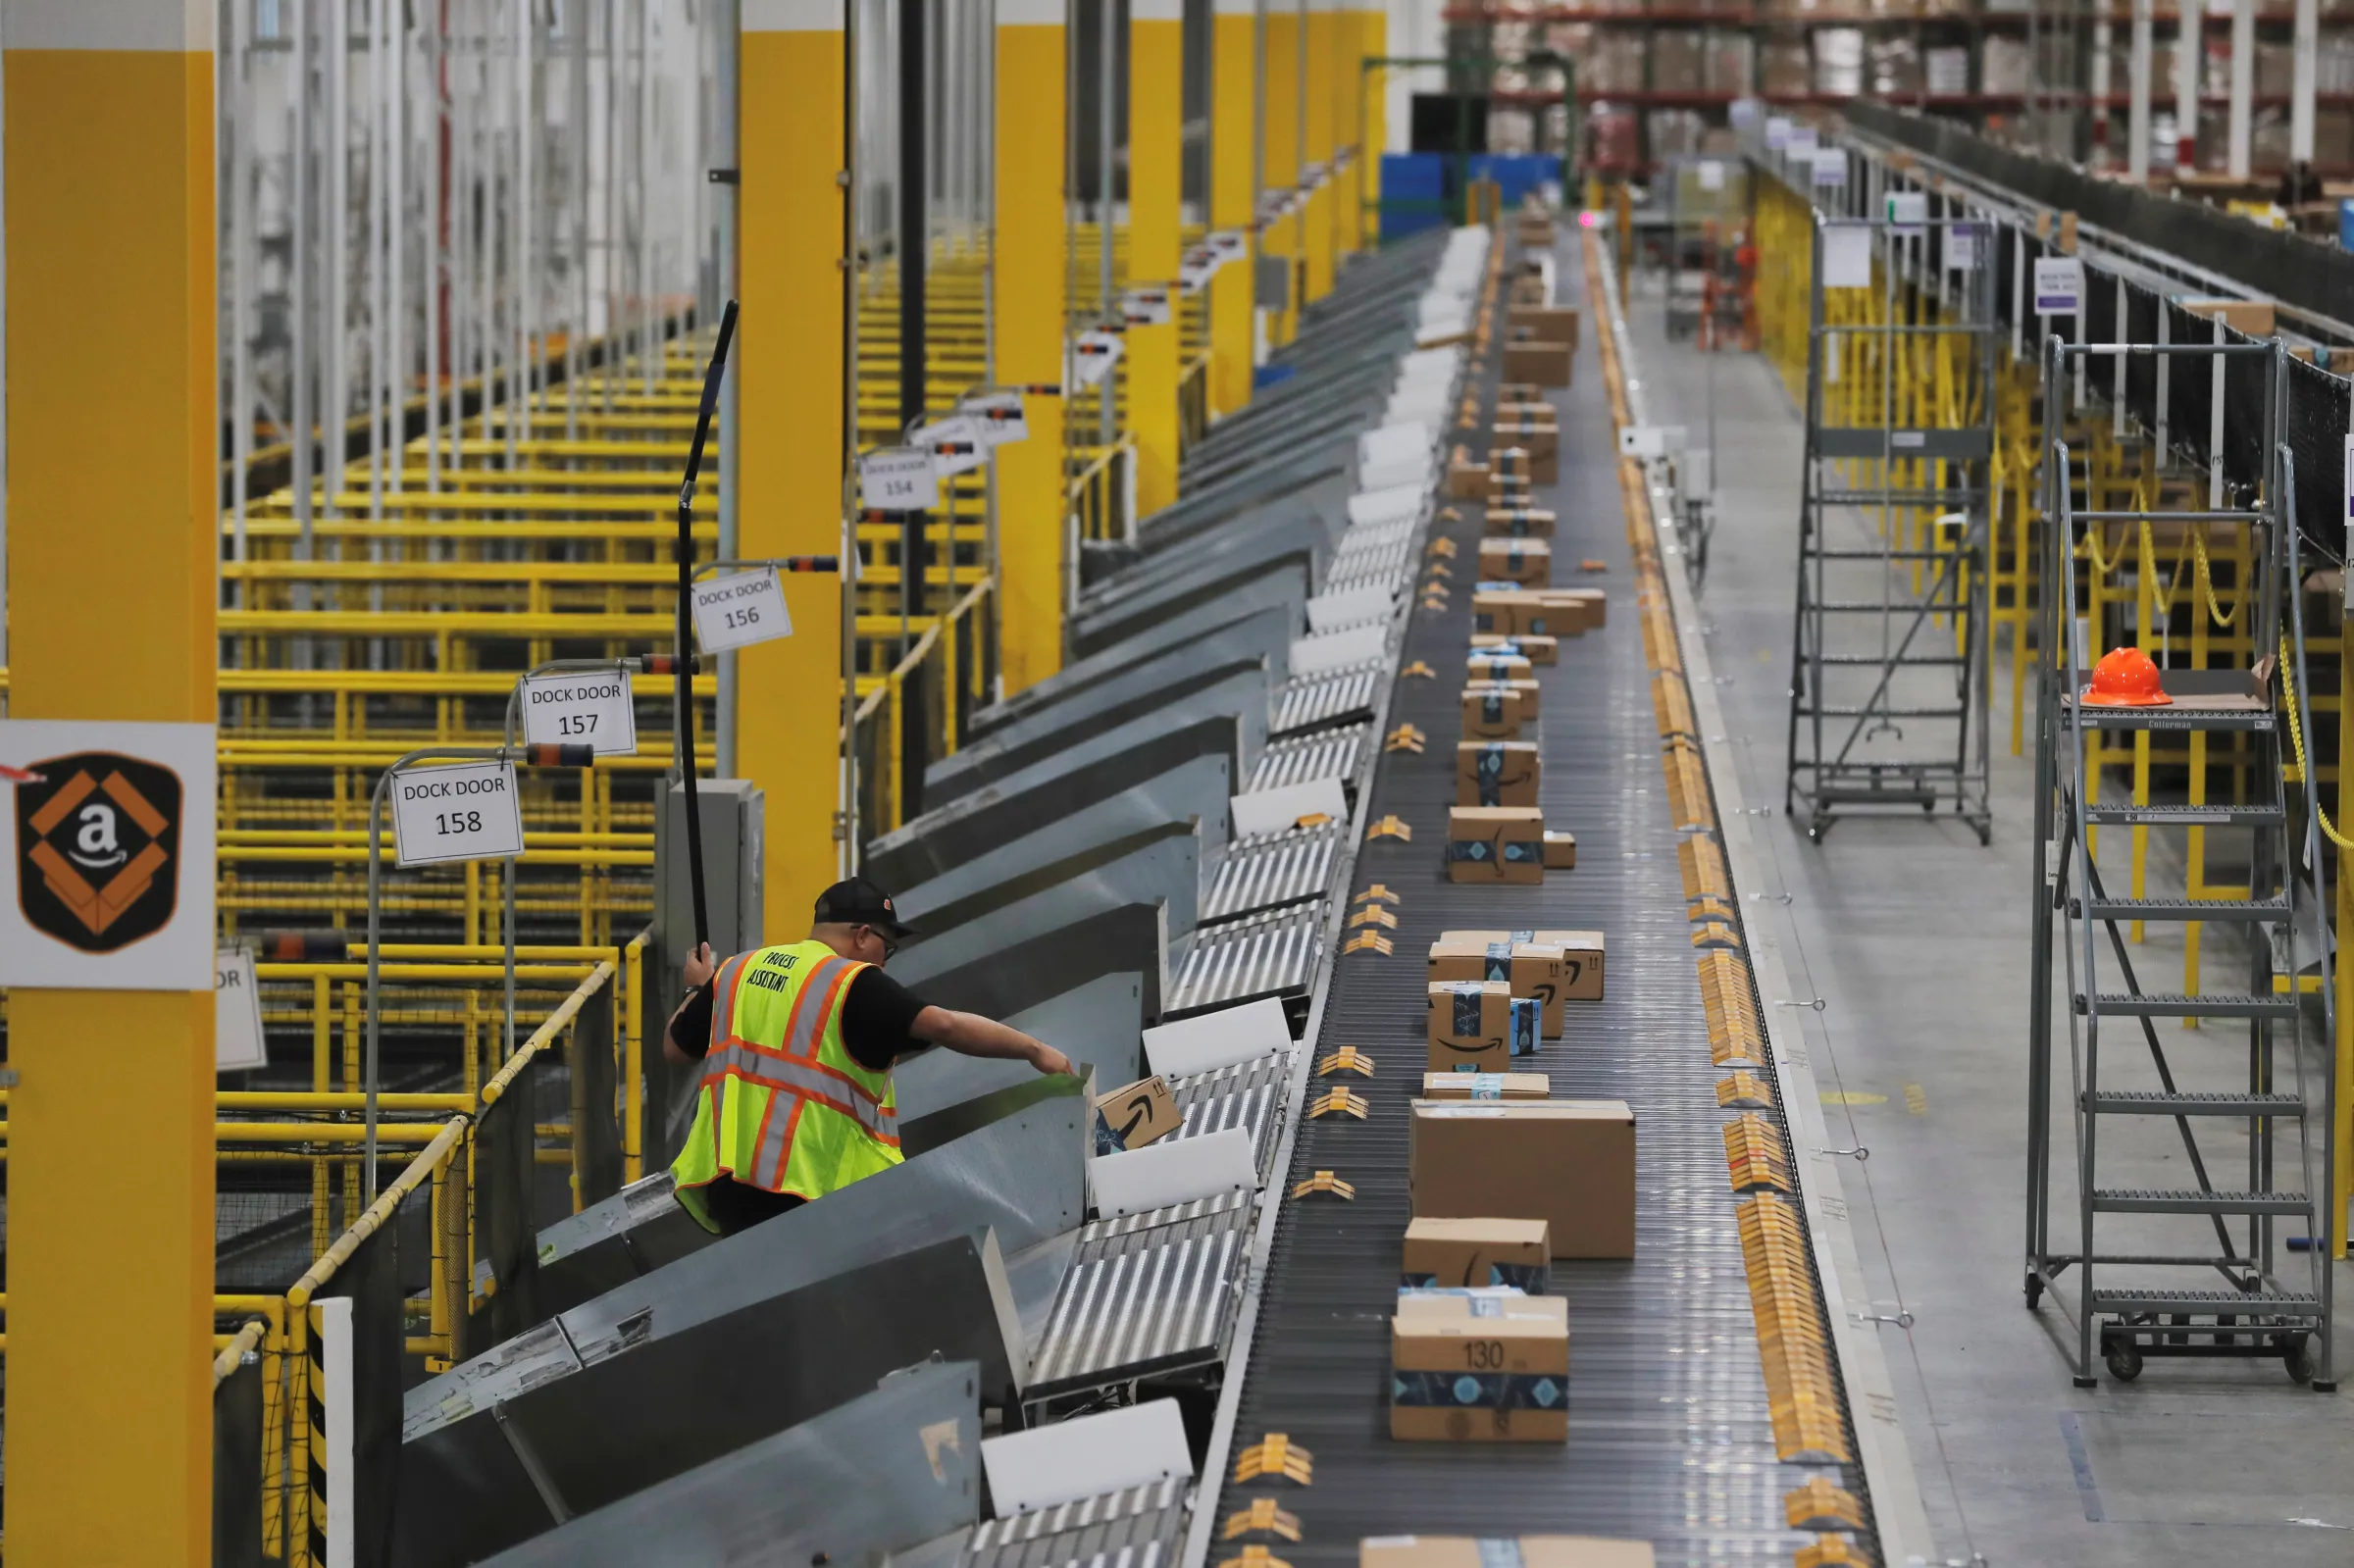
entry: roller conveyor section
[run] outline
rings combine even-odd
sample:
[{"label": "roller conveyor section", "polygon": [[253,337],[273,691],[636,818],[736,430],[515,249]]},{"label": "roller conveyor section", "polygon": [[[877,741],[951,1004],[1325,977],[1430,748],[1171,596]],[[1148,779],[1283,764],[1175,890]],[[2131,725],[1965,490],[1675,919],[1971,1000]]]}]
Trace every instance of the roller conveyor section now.
[{"label": "roller conveyor section", "polygon": [[967,1568],[1163,1568],[1172,1561],[1188,1518],[1189,1489],[1172,1479],[981,1524],[972,1534],[963,1560]]},{"label": "roller conveyor section", "polygon": [[[976,1365],[982,1402],[1034,1424],[1103,1403],[1217,1390],[1233,1347],[1254,1237],[1305,1076],[1301,1045],[1281,1037],[1205,1071],[1167,1070],[1184,1125],[1157,1149],[1093,1157],[1094,1117],[1077,1084],[933,1051],[898,1070],[904,1164],[725,1240],[695,1231],[659,1176],[542,1235],[540,1256],[557,1316],[411,1392],[405,1425],[401,1562],[463,1560],[529,1542],[551,1562],[568,1516],[606,1545],[682,1506],[735,1458],[766,1451],[935,1349]],[[1154,1068],[1138,1037],[1147,1025],[1274,997],[1295,1031],[1325,960],[1358,824],[1320,813],[1230,842],[1245,786],[1361,783],[1397,656],[1395,628],[1437,480],[1435,427],[1398,421],[1368,443],[1387,399],[1424,403],[1434,370],[1450,397],[1459,354],[1403,376],[1417,296],[1407,288],[1387,307],[1390,369],[1374,379],[1356,427],[1332,443],[1345,459],[1329,507],[1239,506],[1220,528],[1287,532],[1288,543],[1230,543],[1211,530],[1144,557],[1097,586],[1105,634],[1065,682],[993,716],[1006,766],[971,765],[970,786],[874,846],[866,871],[901,888],[926,932],[892,968],[929,1001],[1001,1017],[1055,1040],[1104,1087]],[[1173,1483],[959,1537],[962,1556],[1045,1563],[1091,1558],[1113,1534],[1169,1562],[1196,1490]],[[1104,1162],[1170,1151],[1218,1173],[1112,1200]],[[1209,648],[1254,650],[1205,685],[1183,687]],[[733,1412],[707,1435],[688,1429],[713,1403]],[[1346,562],[1356,600],[1336,598],[1332,576]],[[1366,471],[1384,481],[1370,496],[1349,487]],[[1268,740],[1274,716],[1305,729]],[[1210,690],[1221,712],[1185,706]]]}]

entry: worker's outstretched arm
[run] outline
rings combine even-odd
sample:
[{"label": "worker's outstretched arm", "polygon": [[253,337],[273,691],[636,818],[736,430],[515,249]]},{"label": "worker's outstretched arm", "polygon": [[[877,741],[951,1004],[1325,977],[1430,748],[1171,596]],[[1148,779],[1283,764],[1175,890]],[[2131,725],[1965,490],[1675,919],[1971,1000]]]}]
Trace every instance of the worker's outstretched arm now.
[{"label": "worker's outstretched arm", "polygon": [[1040,1074],[1072,1073],[1072,1065],[1062,1052],[1001,1023],[974,1014],[928,1005],[918,1014],[910,1031],[917,1038],[974,1057],[1025,1060]]}]

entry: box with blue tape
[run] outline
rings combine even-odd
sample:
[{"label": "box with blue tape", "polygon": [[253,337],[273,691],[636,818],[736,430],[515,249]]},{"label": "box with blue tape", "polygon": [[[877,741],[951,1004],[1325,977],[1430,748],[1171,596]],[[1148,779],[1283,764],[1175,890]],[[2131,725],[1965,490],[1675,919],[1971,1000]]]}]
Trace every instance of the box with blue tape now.
[{"label": "box with blue tape", "polygon": [[1566,1442],[1569,1361],[1567,1303],[1562,1297],[1530,1295],[1506,1290],[1400,1293],[1392,1323],[1391,1436],[1398,1440],[1452,1442]]},{"label": "box with blue tape", "polygon": [[1512,1287],[1531,1294],[1546,1294],[1550,1281],[1550,1245],[1545,1221],[1510,1218],[1457,1218],[1425,1217],[1410,1221],[1404,1241],[1401,1280],[1403,1289]]},{"label": "box with blue tape", "polygon": [[1465,740],[1457,746],[1457,806],[1536,808],[1541,775],[1540,753],[1536,742],[1508,740],[1493,741]]},{"label": "box with blue tape", "polygon": [[1456,883],[1529,885],[1542,883],[1545,869],[1543,855],[1544,822],[1541,812],[1533,807],[1451,807],[1446,856],[1449,879]]},{"label": "box with blue tape", "polygon": [[1526,587],[1543,587],[1550,584],[1553,571],[1552,548],[1547,540],[1540,537],[1506,536],[1484,536],[1479,542],[1479,572],[1482,580],[1506,582]]},{"label": "box with blue tape", "polygon": [[1428,988],[1427,1066],[1434,1072],[1503,1072],[1511,1059],[1513,1018],[1510,986],[1502,982],[1467,981],[1429,984]]}]

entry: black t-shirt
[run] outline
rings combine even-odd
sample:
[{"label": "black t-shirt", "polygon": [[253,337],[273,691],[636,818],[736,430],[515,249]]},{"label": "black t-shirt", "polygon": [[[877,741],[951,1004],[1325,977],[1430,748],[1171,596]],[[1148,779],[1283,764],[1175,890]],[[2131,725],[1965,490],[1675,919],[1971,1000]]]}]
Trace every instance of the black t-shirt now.
[{"label": "black t-shirt", "polygon": [[[887,1071],[898,1057],[927,1048],[911,1033],[914,1022],[926,1003],[876,967],[868,966],[853,977],[842,1007],[841,1027],[845,1047],[856,1063],[870,1071]],[[673,1020],[670,1033],[683,1051],[698,1058],[707,1052],[712,1032],[713,986],[708,983],[692,994]]]}]

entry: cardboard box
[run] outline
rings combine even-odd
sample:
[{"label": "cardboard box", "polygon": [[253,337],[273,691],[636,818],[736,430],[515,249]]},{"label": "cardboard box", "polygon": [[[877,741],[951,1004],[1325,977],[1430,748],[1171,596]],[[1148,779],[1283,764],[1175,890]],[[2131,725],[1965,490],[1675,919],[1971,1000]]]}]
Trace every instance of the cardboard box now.
[{"label": "cardboard box", "polygon": [[1511,447],[1492,448],[1490,452],[1490,476],[1492,483],[1500,480],[1515,480],[1526,482],[1531,477],[1532,454],[1525,448]]},{"label": "cardboard box", "polygon": [[1535,714],[1525,710],[1517,685],[1508,682],[1488,682],[1466,684],[1461,696],[1463,736],[1470,739],[1516,739],[1520,737],[1522,725]]},{"label": "cardboard box", "polygon": [[1546,1100],[1551,1098],[1550,1078],[1548,1074],[1527,1072],[1481,1073],[1424,1072],[1421,1096],[1427,1099]]},{"label": "cardboard box", "polygon": [[2184,311],[2212,320],[2220,320],[2226,326],[2250,337],[2269,337],[2275,334],[2277,327],[2276,305],[2272,302],[2218,299],[2186,299],[2179,302]]},{"label": "cardboard box", "polygon": [[1559,425],[1548,415],[1542,418],[1508,417],[1500,412],[1491,427],[1491,445],[1498,448],[1523,450],[1531,456],[1531,477],[1548,483],[1537,470],[1544,461],[1558,457],[1560,438]]},{"label": "cardboard box", "polygon": [[1534,633],[1514,636],[1490,633],[1473,633],[1469,640],[1474,651],[1515,650],[1537,667],[1553,666],[1558,663],[1558,639],[1553,636]]},{"label": "cardboard box", "polygon": [[1568,345],[1534,341],[1507,342],[1504,349],[1503,374],[1508,379],[1533,382],[1543,387],[1565,388],[1571,384],[1571,350]]},{"label": "cardboard box", "polygon": [[1513,1553],[1497,1550],[1498,1544],[1516,1545],[1516,1560],[1525,1568],[1657,1568],[1654,1550],[1650,1543],[1603,1538],[1556,1536],[1522,1536],[1495,1543],[1464,1537],[1419,1536],[1366,1538],[1360,1542],[1360,1568],[1486,1568],[1492,1560],[1512,1558]]},{"label": "cardboard box", "polygon": [[1550,583],[1552,576],[1552,551],[1550,543],[1542,538],[1486,536],[1479,541],[1479,570],[1482,581],[1508,582],[1529,586],[1543,586]]},{"label": "cardboard box", "polygon": [[1410,1220],[1404,1240],[1400,1285],[1410,1289],[1510,1286],[1532,1294],[1546,1294],[1550,1280],[1550,1250],[1544,1222],[1502,1218],[1430,1218]]},{"label": "cardboard box", "polygon": [[1451,499],[1477,499],[1484,495],[1489,478],[1488,465],[1471,460],[1465,447],[1458,445],[1452,454],[1447,472],[1446,492]]},{"label": "cardboard box", "polygon": [[1524,506],[1487,507],[1483,521],[1484,533],[1489,536],[1511,538],[1552,538],[1556,532],[1557,514],[1549,509]]},{"label": "cardboard box", "polygon": [[1536,807],[1541,775],[1540,753],[1536,743],[1527,741],[1462,741],[1457,747],[1457,806],[1498,806]]},{"label": "cardboard box", "polygon": [[1569,1356],[1567,1303],[1563,1297],[1504,1291],[1470,1293],[1402,1292],[1393,1318],[1391,1434],[1397,1440],[1452,1442],[1565,1442]]},{"label": "cardboard box", "polygon": [[1564,345],[1574,350],[1580,339],[1579,312],[1576,307],[1567,305],[1537,306],[1513,304],[1508,306],[1507,325],[1511,329],[1527,329],[1532,339],[1541,342]]},{"label": "cardboard box", "polygon": [[1434,1072],[1503,1072],[1510,1064],[1510,997],[1509,986],[1502,982],[1467,981],[1435,983],[1428,985],[1427,1066]]},{"label": "cardboard box", "polygon": [[1473,599],[1473,632],[1513,636],[1533,635],[1550,636],[1581,634],[1585,627],[1585,607],[1571,602],[1550,603],[1546,593],[1514,586],[1476,584]]},{"label": "cardboard box", "polygon": [[1602,932],[1531,929],[1507,931],[1461,930],[1441,933],[1441,941],[1528,943],[1561,948],[1563,954],[1562,996],[1575,1000],[1601,1000],[1605,993],[1606,938]]},{"label": "cardboard box", "polygon": [[1607,625],[1607,589],[1586,587],[1562,587],[1546,589],[1544,595],[1549,604],[1566,607],[1573,606],[1581,613],[1581,629],[1598,629]]},{"label": "cardboard box", "polygon": [[1428,981],[1499,980],[1508,984],[1514,998],[1533,1000],[1540,1008],[1539,1037],[1558,1037],[1562,1033],[1563,1011],[1564,953],[1561,947],[1534,942],[1463,939],[1458,936],[1444,936],[1430,945],[1426,961]]},{"label": "cardboard box", "polygon": [[1543,818],[1534,807],[1457,807],[1451,808],[1446,858],[1450,880],[1457,883],[1536,884],[1543,882]]},{"label": "cardboard box", "polygon": [[1156,1074],[1096,1097],[1095,1152],[1100,1155],[1141,1148],[1180,1130],[1184,1118],[1163,1076]]},{"label": "cardboard box", "polygon": [[1572,870],[1576,864],[1576,841],[1572,833],[1548,831],[1543,835],[1542,845],[1543,866],[1548,870]]},{"label": "cardboard box", "polygon": [[1466,679],[1475,683],[1533,679],[1533,663],[1517,651],[1485,650],[1475,649],[1466,656]]},{"label": "cardboard box", "polygon": [[1545,1219],[1556,1258],[1632,1258],[1635,1244],[1635,1119],[1623,1101],[1540,1101],[1414,1102],[1411,1118],[1409,1179],[1414,1216]]}]

